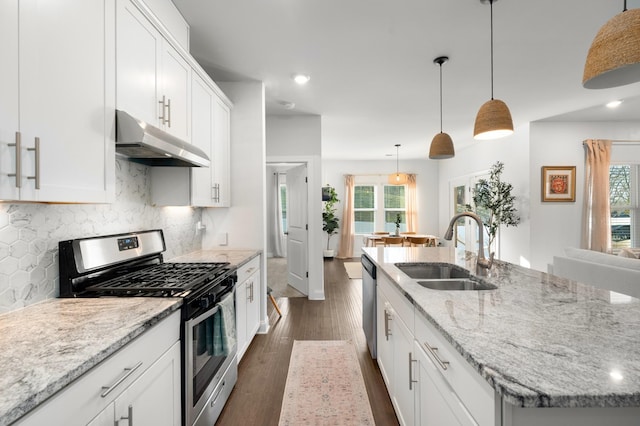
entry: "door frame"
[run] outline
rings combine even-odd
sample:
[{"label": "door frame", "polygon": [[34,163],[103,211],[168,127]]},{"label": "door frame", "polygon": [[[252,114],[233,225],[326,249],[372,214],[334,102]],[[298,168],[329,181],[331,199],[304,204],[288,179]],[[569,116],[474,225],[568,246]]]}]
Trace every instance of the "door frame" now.
[{"label": "door frame", "polygon": [[[307,256],[308,262],[309,278],[308,282],[309,290],[308,299],[313,300],[325,300],[324,287],[324,273],[323,242],[321,189],[322,185],[321,172],[321,160],[320,156],[266,156],[266,164],[273,163],[306,163],[307,168],[308,184],[307,211],[308,227]],[[265,239],[267,230],[265,228]]]}]

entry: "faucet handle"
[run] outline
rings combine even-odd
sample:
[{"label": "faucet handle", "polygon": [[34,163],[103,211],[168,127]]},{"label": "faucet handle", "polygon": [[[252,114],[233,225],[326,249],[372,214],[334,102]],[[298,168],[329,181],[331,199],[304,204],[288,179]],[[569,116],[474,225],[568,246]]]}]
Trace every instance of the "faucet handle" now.
[{"label": "faucet handle", "polygon": [[492,267],[494,259],[495,253],[496,252],[491,252],[489,258],[490,259],[482,258],[478,258],[477,261],[477,265],[485,269],[489,269]]}]

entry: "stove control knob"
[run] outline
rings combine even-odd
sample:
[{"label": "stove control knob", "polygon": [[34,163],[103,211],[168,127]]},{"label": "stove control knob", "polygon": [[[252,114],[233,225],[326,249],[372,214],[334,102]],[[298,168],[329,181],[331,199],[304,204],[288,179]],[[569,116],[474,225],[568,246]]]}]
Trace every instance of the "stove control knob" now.
[{"label": "stove control knob", "polygon": [[207,309],[210,307],[211,303],[210,299],[207,297],[205,296],[201,298],[200,297],[199,302],[200,308]]}]

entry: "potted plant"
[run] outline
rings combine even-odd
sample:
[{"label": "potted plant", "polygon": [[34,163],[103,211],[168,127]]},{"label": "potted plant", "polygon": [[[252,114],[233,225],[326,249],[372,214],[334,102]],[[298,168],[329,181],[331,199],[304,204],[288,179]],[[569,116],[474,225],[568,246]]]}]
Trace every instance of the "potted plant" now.
[{"label": "potted plant", "polygon": [[[490,255],[492,256],[491,250],[498,231],[501,225],[510,226],[517,226],[520,220],[514,204],[515,196],[511,194],[513,188],[512,184],[501,181],[501,175],[505,165],[499,161],[491,167],[489,179],[480,179],[473,191],[473,201],[475,206],[475,213],[481,217],[489,237],[488,244]],[[470,205],[465,205],[468,211],[474,210]]]},{"label": "potted plant", "polygon": [[334,188],[330,186],[323,188],[323,193],[328,195],[324,202],[324,210],[322,214],[323,222],[323,230],[328,234],[327,241],[327,247],[324,251],[324,257],[330,258],[334,257],[334,250],[330,248],[330,240],[332,235],[336,234],[339,227],[339,219],[335,216],[336,211],[335,204],[340,201]]}]

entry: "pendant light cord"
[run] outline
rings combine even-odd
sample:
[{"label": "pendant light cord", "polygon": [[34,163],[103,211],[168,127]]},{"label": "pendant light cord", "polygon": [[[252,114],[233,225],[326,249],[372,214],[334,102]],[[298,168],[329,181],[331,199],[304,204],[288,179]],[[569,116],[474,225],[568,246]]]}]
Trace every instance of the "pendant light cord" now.
[{"label": "pendant light cord", "polygon": [[396,144],[397,156],[396,154],[397,161],[396,172],[396,176],[399,176],[399,150],[400,144]]},{"label": "pendant light cord", "polygon": [[624,0],[624,3],[623,12],[626,12],[627,10],[627,0]]},{"label": "pendant light cord", "polygon": [[493,34],[493,0],[489,0],[490,6],[490,27],[491,57],[491,99],[494,100],[494,63],[493,65],[494,59]]},{"label": "pendant light cord", "polygon": [[443,105],[442,99],[443,99],[442,93],[443,91],[442,86],[443,88],[442,81],[442,63],[443,62],[439,63],[440,67],[440,133],[442,133],[443,123],[443,118],[442,120],[443,114],[443,109],[442,105]]}]

